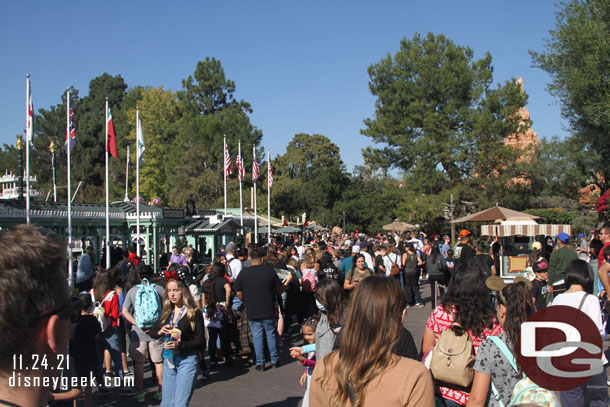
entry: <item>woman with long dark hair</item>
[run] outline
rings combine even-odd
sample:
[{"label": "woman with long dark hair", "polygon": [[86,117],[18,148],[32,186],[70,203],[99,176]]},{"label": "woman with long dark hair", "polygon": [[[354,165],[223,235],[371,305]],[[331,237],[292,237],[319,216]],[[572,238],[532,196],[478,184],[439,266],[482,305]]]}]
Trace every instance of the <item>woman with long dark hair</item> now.
[{"label": "woman with long dark hair", "polygon": [[[443,297],[440,304],[436,307],[428,319],[424,333],[422,344],[422,354],[427,354],[439,339],[441,332],[450,329],[454,322],[458,322],[472,340],[475,355],[480,345],[486,337],[499,334],[503,331],[496,318],[495,309],[490,299],[489,290],[485,285],[482,270],[478,267],[473,267],[474,263],[464,267],[461,263],[451,277],[447,291]],[[469,395],[469,389],[443,383],[438,383],[437,392],[446,406],[455,406],[466,405]]]},{"label": "woman with long dark hair", "polygon": [[356,288],[362,280],[374,274],[374,271],[367,268],[365,258],[363,254],[356,254],[353,259],[353,266],[352,268],[345,277],[343,288],[346,290],[352,290]]},{"label": "woman with long dark hair", "polygon": [[527,320],[536,310],[530,294],[530,289],[525,282],[522,281],[507,285],[495,293],[497,318],[503,329],[502,333],[495,339],[488,337],[479,347],[474,367],[475,373],[470,395],[467,406],[472,407],[487,406],[494,407],[501,405],[494,397],[488,397],[490,382],[493,384],[504,406],[508,405],[511,398],[514,387],[521,378],[521,368],[516,372],[510,361],[495,341],[499,340],[509,350],[513,360],[516,361],[515,349],[521,330],[521,324]]},{"label": "woman with long dark hair", "polygon": [[349,405],[353,407],[382,406],[397,406],[430,407],[434,406],[433,386],[430,374],[420,362],[397,356],[392,351],[398,338],[405,314],[405,301],[399,282],[395,279],[377,275],[365,279],[361,282],[352,299],[345,324],[341,349],[333,352],[318,363],[311,379],[310,407],[327,406],[337,407]]},{"label": "woman with long dark hair", "polygon": [[412,305],[424,307],[419,289],[419,275],[418,268],[424,264],[417,253],[413,243],[408,242],[405,247],[406,249],[402,256],[402,260],[404,276],[404,290],[408,307]]}]

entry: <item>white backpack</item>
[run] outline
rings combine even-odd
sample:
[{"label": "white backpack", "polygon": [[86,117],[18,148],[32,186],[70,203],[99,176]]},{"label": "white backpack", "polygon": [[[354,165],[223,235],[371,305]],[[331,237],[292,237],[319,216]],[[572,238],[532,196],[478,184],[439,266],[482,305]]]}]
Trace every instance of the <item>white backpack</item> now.
[{"label": "white backpack", "polygon": [[92,315],[96,318],[103,332],[108,328],[108,319],[105,314],[105,310],[103,306],[104,303],[109,300],[113,297],[115,293],[114,291],[110,291],[102,301],[100,302],[95,301],[94,291],[93,288],[90,292],[91,297],[95,304],[92,311]]}]

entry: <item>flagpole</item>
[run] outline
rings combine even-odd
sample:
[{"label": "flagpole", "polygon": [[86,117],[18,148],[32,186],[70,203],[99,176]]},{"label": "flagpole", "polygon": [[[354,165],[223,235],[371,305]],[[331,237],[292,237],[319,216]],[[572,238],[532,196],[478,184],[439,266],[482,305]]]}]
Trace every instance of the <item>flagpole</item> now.
[{"label": "flagpole", "polygon": [[[139,242],[140,238],[140,203],[139,180],[139,167],[140,157],[136,157],[136,180],[137,178],[136,187],[136,203],[137,225],[137,235],[136,233],[137,241],[137,256],[140,257],[140,246]],[[139,107],[136,107],[136,130],[139,125]],[[137,156],[139,151],[137,148]],[[138,130],[135,131],[138,132]]]},{"label": "flagpole", "polygon": [[224,215],[226,218],[227,214],[227,175],[226,154],[226,137],[227,136],[223,135],[223,167],[224,189]]},{"label": "flagpole", "polygon": [[55,152],[56,146],[55,148],[55,143],[53,143],[52,160],[52,171],[53,191],[53,202],[57,202],[56,185],[56,167],[55,156]]},{"label": "flagpole", "polygon": [[268,159],[267,158],[268,168],[268,244],[271,244],[271,231],[270,212],[270,191],[271,187],[270,182],[271,171],[270,156],[270,150],[267,150],[268,155],[267,153]]},{"label": "flagpole", "polygon": [[74,275],[72,253],[72,232],[71,209],[71,153],[70,124],[70,88],[67,88],[66,98],[67,106],[66,144],[67,150],[67,206],[68,228],[68,252],[69,256],[68,261],[68,273],[69,285],[72,290],[74,287]]},{"label": "flagpole", "polygon": [[240,161],[240,167],[236,170],[238,170],[239,185],[240,197],[240,223],[242,227],[242,231],[243,229],[243,206],[242,185],[242,169],[244,166],[243,159],[241,156],[241,144],[239,139],[238,144],[238,154]]},{"label": "flagpole", "polygon": [[109,170],[108,165],[109,163],[108,154],[108,98],[107,96],[105,99],[105,146],[106,144],[105,153],[105,183],[106,181],[105,189],[106,203],[105,207],[106,235],[106,267],[108,270],[111,266],[110,249],[110,237],[109,214]]},{"label": "flagpole", "polygon": [[126,178],[125,185],[126,183],[125,190],[125,195],[124,200],[125,202],[129,202],[128,190],[128,186],[129,166],[130,157],[129,152],[129,143],[127,146],[126,173]]},{"label": "flagpole", "polygon": [[[257,208],[257,180],[253,182],[254,186],[254,200],[253,198],[254,206],[254,244],[258,243],[258,229]],[[253,146],[253,163],[256,159],[256,148],[257,147]]]},{"label": "flagpole", "polygon": [[32,142],[33,134],[33,130],[28,127],[32,125],[32,120],[30,120],[30,74],[26,74],[26,81],[26,223],[30,225],[30,186],[29,153],[30,143]]}]

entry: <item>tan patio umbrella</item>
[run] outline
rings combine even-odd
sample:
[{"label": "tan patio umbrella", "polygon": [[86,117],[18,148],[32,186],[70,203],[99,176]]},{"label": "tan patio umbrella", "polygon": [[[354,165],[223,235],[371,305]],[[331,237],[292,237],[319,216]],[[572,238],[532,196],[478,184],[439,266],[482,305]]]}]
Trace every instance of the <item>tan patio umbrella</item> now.
[{"label": "tan patio umbrella", "polygon": [[403,222],[395,221],[391,223],[382,227],[384,231],[394,231],[399,232],[416,229],[416,226]]},{"label": "tan patio umbrella", "polygon": [[472,214],[463,217],[452,221],[452,223],[475,222],[494,222],[497,220],[505,220],[508,218],[512,218],[517,217],[531,219],[539,219],[540,217],[517,211],[498,206],[494,206],[494,207]]}]

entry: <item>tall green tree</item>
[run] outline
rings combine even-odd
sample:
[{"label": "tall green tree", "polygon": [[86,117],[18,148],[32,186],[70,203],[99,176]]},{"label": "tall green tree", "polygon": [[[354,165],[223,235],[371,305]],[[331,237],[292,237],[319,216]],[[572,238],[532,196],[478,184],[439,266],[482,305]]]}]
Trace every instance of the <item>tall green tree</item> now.
[{"label": "tall green tree", "polygon": [[[475,176],[479,161],[479,153],[493,151],[501,147],[505,136],[518,130],[518,119],[515,114],[527,99],[515,81],[509,81],[495,89],[491,89],[492,77],[491,55],[487,53],[482,59],[474,60],[474,52],[470,48],[457,45],[444,36],[430,33],[425,38],[416,33],[411,40],[402,39],[399,50],[394,56],[390,55],[369,67],[370,90],[377,98],[374,118],[364,120],[365,128],[362,133],[381,145],[376,148],[369,147],[363,151],[366,161],[373,165],[387,168],[394,167],[428,182],[428,186],[440,190],[447,187],[453,187]],[[495,163],[500,168],[511,163]]]},{"label": "tall green tree", "polygon": [[547,88],[552,95],[558,98],[561,104],[562,116],[567,119],[574,136],[582,145],[587,152],[590,160],[594,165],[594,175],[604,175],[596,181],[605,189],[610,181],[610,168],[605,161],[610,154],[610,144],[607,139],[610,132],[610,43],[610,3],[606,0],[572,0],[561,4],[556,16],[556,28],[552,30],[543,52],[530,51],[534,65],[548,72],[552,79]]},{"label": "tall green tree", "polygon": [[309,135],[309,134],[300,133],[295,135],[288,145],[284,154],[277,157],[273,164],[274,168],[274,184],[272,189],[273,209],[275,215],[286,215],[291,218],[306,212],[310,216],[319,220],[323,216],[327,217],[328,213],[339,199],[346,188],[349,180],[340,154],[339,147],[333,143],[325,136],[318,134]]},{"label": "tall green tree", "polygon": [[[76,201],[99,202],[104,201],[105,167],[105,102],[107,96],[113,119],[114,126],[119,127],[118,113],[122,99],[126,96],[127,85],[120,75],[114,76],[105,73],[91,80],[89,86],[89,94],[80,101],[74,110],[77,131],[77,143],[73,150],[71,169],[74,183],[83,182]],[[119,161],[110,159],[110,168],[113,169],[117,166],[123,166]],[[111,183],[121,185],[123,180],[117,179],[115,170]],[[120,188],[117,188],[111,200],[121,198]],[[126,136],[117,131],[117,139]]]},{"label": "tall green tree", "polygon": [[214,58],[206,57],[205,61],[198,61],[194,74],[183,80],[182,83],[184,89],[177,94],[186,112],[193,112],[200,115],[209,115],[222,110],[230,108],[241,110],[248,113],[252,112],[250,104],[242,100],[235,100],[234,95],[236,87],[234,82],[226,78],[221,62]]}]

